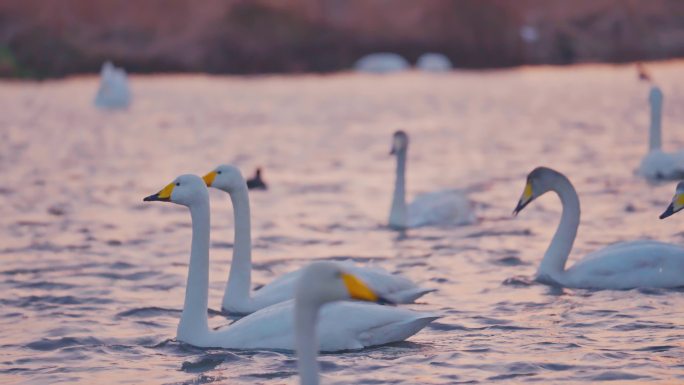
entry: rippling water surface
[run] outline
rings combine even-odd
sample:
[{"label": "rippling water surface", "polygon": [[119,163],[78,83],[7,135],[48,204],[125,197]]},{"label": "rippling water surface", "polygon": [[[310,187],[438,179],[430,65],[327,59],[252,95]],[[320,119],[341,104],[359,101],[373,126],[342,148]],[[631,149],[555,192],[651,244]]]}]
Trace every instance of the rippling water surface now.
[{"label": "rippling water surface", "polygon": [[[289,384],[297,382],[294,356],[286,352],[203,350],[173,340],[182,305],[190,243],[189,214],[185,208],[168,204],[143,204],[141,200],[182,173],[205,173],[220,163],[235,163],[248,175],[257,164],[264,167],[270,191],[251,193],[255,268],[253,281],[259,285],[313,260],[335,258],[371,262],[438,289],[410,308],[441,313],[444,317],[405,343],[321,357],[327,384],[590,383],[684,383],[684,291],[678,290],[589,291],[551,288],[529,282],[560,218],[558,198],[545,196],[514,219],[511,215],[530,169],[542,164],[565,172],[577,187],[583,206],[582,224],[570,264],[584,253],[616,241],[649,238],[683,244],[684,215],[657,220],[673,194],[674,184],[649,185],[632,174],[646,148],[648,85],[638,83],[632,67],[589,66],[559,69],[530,69],[433,75],[409,73],[394,76],[340,75],[245,78],[192,76],[132,77],[134,104],[127,112],[101,112],[91,106],[98,79],[81,78],[35,83],[0,82],[0,227],[0,383],[38,384],[148,383]],[[410,133],[408,195],[448,187],[469,188],[477,207],[478,223],[470,227],[413,229],[403,238],[383,227],[389,209],[394,163],[388,154],[392,132],[401,127]],[[232,251],[232,213],[227,195],[212,190],[212,258],[210,306],[218,310]],[[651,69],[665,92],[664,139],[666,148],[684,147],[684,63],[654,65]],[[213,310],[209,322],[215,327],[231,322]]]}]

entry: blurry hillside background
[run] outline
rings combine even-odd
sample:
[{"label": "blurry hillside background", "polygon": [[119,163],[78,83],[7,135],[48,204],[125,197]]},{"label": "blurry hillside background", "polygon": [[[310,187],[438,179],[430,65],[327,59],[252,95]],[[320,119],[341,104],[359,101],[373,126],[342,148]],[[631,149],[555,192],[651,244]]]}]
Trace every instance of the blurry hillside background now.
[{"label": "blurry hillside background", "polygon": [[39,78],[98,72],[104,60],[111,60],[132,72],[198,72],[243,74],[266,73],[326,72],[349,69],[360,56],[374,52],[394,52],[413,62],[424,52],[444,53],[459,68],[488,68],[535,64],[568,64],[582,62],[618,62],[665,59],[684,56],[684,0],[300,0],[252,0],[248,1],[188,0],[1,0],[0,5],[0,76]]}]

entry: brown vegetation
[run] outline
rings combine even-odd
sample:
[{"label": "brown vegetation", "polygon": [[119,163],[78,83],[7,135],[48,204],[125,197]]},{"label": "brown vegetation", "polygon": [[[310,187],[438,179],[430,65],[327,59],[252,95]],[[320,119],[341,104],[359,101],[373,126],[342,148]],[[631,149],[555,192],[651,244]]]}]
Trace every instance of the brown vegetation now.
[{"label": "brown vegetation", "polygon": [[[367,53],[381,51],[397,52],[413,62],[422,53],[431,51],[444,53],[459,67],[495,67],[543,63],[559,64],[586,61],[623,61],[657,59],[684,56],[684,2],[677,0],[420,0],[149,0],[141,1],[119,0],[5,0],[0,3],[0,75],[43,77],[97,71],[104,60],[111,60],[133,72],[168,71],[203,71],[217,73],[239,73],[331,71],[349,68],[356,59]],[[536,30],[539,39],[529,44],[523,40],[519,31],[526,24]]]}]

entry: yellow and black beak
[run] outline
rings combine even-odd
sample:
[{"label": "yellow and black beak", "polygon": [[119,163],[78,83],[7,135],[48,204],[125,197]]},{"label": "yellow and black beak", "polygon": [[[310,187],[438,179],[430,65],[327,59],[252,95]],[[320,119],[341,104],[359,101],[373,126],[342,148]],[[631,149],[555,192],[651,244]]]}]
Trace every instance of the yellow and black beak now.
[{"label": "yellow and black beak", "polygon": [[676,213],[684,208],[684,193],[676,193],[672,201],[665,211],[659,216],[660,219],[664,219]]},{"label": "yellow and black beak", "polygon": [[171,198],[171,195],[175,186],[175,183],[170,183],[157,193],[146,197],[142,200],[145,201],[158,201],[169,202]]},{"label": "yellow and black beak", "polygon": [[395,303],[378,295],[364,283],[353,275],[348,273],[342,273],[342,278],[351,298],[354,299],[363,301],[374,302],[381,304],[387,304],[394,305]]},{"label": "yellow and black beak", "polygon": [[202,178],[207,186],[207,187],[211,187],[216,177],[217,173],[216,171],[211,171]]},{"label": "yellow and black beak", "polygon": [[533,193],[532,186],[529,180],[528,180],[524,189],[523,193],[518,202],[518,203],[513,211],[513,215],[517,215],[521,211],[530,203],[532,202],[533,198]]}]

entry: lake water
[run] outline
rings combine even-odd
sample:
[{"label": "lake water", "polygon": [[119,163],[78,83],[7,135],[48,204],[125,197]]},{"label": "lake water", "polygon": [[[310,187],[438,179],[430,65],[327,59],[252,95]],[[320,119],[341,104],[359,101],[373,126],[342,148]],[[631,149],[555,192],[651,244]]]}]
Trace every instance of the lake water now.
[{"label": "lake water", "polygon": [[[255,268],[253,281],[259,284],[318,259],[351,259],[403,273],[423,285],[439,289],[409,308],[440,313],[445,316],[406,342],[349,353],[322,355],[326,384],[594,383],[667,384],[684,383],[684,290],[593,291],[550,288],[529,282],[559,220],[560,204],[553,195],[544,196],[515,218],[511,216],[530,170],[542,164],[566,173],[578,189],[583,209],[581,226],[570,264],[585,253],[613,242],[645,238],[684,244],[684,215],[658,220],[674,193],[674,183],[651,185],[632,175],[647,147],[648,85],[637,81],[633,66],[581,66],[441,74],[290,76],[281,77],[133,76],[130,83],[135,97],[130,111],[104,112],[91,107],[98,80],[92,77],[40,82],[0,82],[0,263],[0,383],[5,384],[292,384],[297,382],[295,357],[287,352],[202,350],[174,341],[185,288],[190,238],[189,213],[181,206],[141,202],[182,173],[204,174],[220,163],[236,163],[247,175],[260,165],[271,190],[251,193]],[[404,128],[411,136],[408,170],[408,196],[444,188],[469,188],[477,207],[478,223],[469,227],[412,229],[404,239],[383,226],[390,206],[394,161],[389,155],[392,132]],[[210,307],[218,310],[232,251],[232,212],[227,194],[212,190],[212,237]],[[651,65],[650,69],[664,90],[664,142],[667,149],[684,148],[684,62]],[[209,323],[214,327],[231,322],[213,311]]]}]

